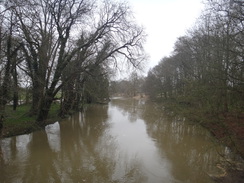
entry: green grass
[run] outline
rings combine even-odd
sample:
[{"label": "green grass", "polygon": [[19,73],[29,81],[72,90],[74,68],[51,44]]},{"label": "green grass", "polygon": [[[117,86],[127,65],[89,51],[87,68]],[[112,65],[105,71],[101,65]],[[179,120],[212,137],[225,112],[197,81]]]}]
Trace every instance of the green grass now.
[{"label": "green grass", "polygon": [[57,118],[57,115],[60,108],[60,104],[52,104],[52,105],[49,112],[49,117],[50,119]]},{"label": "green grass", "polygon": [[22,105],[18,107],[16,111],[13,111],[12,107],[11,106],[7,106],[5,112],[4,127],[9,128],[19,128],[23,126],[23,127],[34,124],[35,118],[33,117],[28,116],[27,113],[29,111],[30,105]]},{"label": "green grass", "polygon": [[[6,106],[5,113],[5,117],[3,125],[4,125],[3,134],[3,136],[7,137],[10,136],[27,133],[40,129],[40,127],[36,125],[35,120],[36,120],[36,116],[29,116],[28,113],[31,106],[32,105],[25,105],[27,104],[18,106],[16,111],[13,111],[12,106]],[[49,112],[49,116],[46,123],[49,124],[54,122],[58,120],[59,119],[57,115],[59,107],[59,104],[53,104]]]}]

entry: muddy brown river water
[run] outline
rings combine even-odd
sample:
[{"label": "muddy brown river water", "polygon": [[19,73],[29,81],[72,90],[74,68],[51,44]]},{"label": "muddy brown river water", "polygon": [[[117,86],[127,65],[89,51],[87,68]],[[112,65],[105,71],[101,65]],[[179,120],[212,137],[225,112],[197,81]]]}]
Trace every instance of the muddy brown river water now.
[{"label": "muddy brown river water", "polygon": [[0,140],[0,183],[31,183],[35,182],[66,183],[147,183],[211,183],[210,175],[223,173],[216,165],[221,162],[223,154],[229,157],[232,156],[228,148],[217,144],[208,132],[200,126],[191,124],[182,118],[166,114],[162,111],[158,105],[142,100],[136,100],[119,98],[115,98],[107,105],[94,105],[90,106],[82,113],[78,113],[63,121],[55,123],[46,127],[44,131],[38,131],[30,134],[7,138]]}]

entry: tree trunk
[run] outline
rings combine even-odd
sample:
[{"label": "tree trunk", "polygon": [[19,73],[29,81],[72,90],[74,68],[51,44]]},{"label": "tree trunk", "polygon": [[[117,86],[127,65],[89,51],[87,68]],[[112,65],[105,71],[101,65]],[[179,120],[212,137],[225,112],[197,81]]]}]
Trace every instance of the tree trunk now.
[{"label": "tree trunk", "polygon": [[18,103],[18,98],[19,100],[18,93],[18,83],[17,72],[16,65],[17,57],[17,53],[13,59],[14,63],[13,64],[13,68],[12,72],[14,85],[13,88],[14,92],[13,90],[13,110],[15,111],[17,109]]},{"label": "tree trunk", "polygon": [[59,116],[61,117],[65,117],[68,113],[69,115],[70,110],[72,109],[73,103],[75,97],[74,86],[74,82],[68,82],[63,89],[63,101],[60,107],[60,108]]},{"label": "tree trunk", "polygon": [[43,87],[39,84],[41,83],[35,82],[33,83],[32,96],[32,104],[29,112],[30,116],[37,115],[38,113],[38,111],[40,107],[42,98],[43,98]]},{"label": "tree trunk", "polygon": [[12,24],[10,28],[10,33],[8,37],[7,44],[7,62],[5,67],[5,71],[2,85],[0,89],[0,115],[3,115],[5,110],[5,106],[9,97],[9,88],[10,82],[11,64],[11,55],[12,37]]},{"label": "tree trunk", "polygon": [[45,125],[45,121],[47,120],[48,116],[51,106],[51,105],[53,101],[53,96],[47,93],[48,94],[44,97],[43,98],[40,103],[40,108],[39,108],[37,117],[36,124],[41,127],[44,127]]},{"label": "tree trunk", "polygon": [[18,101],[19,97],[18,96],[18,92],[16,91],[14,91],[13,98],[13,110],[16,111],[18,105]]},{"label": "tree trunk", "polygon": [[[2,135],[3,123],[4,119],[3,115],[1,115],[0,118],[0,138]],[[0,155],[1,155],[1,154],[0,153]]]}]

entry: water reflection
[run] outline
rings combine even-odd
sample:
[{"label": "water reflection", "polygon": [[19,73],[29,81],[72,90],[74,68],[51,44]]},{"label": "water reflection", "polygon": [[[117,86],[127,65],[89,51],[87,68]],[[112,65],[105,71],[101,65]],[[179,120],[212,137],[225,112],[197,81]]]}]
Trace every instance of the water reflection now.
[{"label": "water reflection", "polygon": [[49,145],[53,152],[54,151],[60,151],[61,147],[60,142],[60,126],[58,122],[55,123],[50,125],[48,125],[45,129],[47,136]]},{"label": "water reflection", "polygon": [[132,101],[133,102],[127,101],[125,105],[119,105],[115,100],[110,103],[111,106],[109,112],[111,115],[109,120],[112,125],[110,134],[115,137],[117,146],[116,151],[116,162],[117,162],[115,167],[114,178],[118,179],[125,178],[127,181],[128,177],[133,182],[137,180],[140,182],[160,182],[163,180],[166,182],[174,182],[170,172],[170,165],[169,161],[165,158],[160,156],[158,150],[155,145],[155,142],[148,136],[146,132],[146,128],[145,124],[143,120],[138,117],[139,113],[138,102]]},{"label": "water reflection", "polygon": [[[172,174],[173,172],[174,177],[184,182],[194,182],[203,183],[212,182],[207,174],[216,174],[221,173],[219,169],[215,165],[220,162],[223,157],[231,156],[230,152],[226,151],[225,147],[218,145],[209,132],[202,128],[201,126],[187,122],[184,118],[180,118],[177,116],[173,116],[164,114],[158,115],[160,110],[156,110],[160,107],[154,105],[153,110],[145,109],[146,113],[143,114],[143,117],[147,125],[148,133],[153,138],[157,139],[157,145],[159,149],[163,149],[169,159],[173,161]],[[144,107],[149,107],[152,109],[149,104]]]},{"label": "water reflection", "polygon": [[206,173],[216,173],[215,165],[221,158],[218,153],[228,153],[225,148],[218,146],[212,142],[211,138],[207,132],[198,126],[190,125],[183,119],[165,114],[155,104],[146,102],[143,100],[113,99],[108,105],[94,105],[87,108],[84,113],[79,113],[62,122],[57,122],[52,125],[47,126],[45,130],[36,132],[32,134],[3,139],[0,142],[0,182],[86,182],[139,183],[176,183],[180,182],[199,183],[210,183],[211,181]]}]

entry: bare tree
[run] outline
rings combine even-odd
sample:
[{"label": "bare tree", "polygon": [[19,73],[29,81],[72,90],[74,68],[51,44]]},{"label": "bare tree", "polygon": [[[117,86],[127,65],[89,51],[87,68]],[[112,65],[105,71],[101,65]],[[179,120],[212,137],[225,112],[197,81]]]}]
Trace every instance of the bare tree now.
[{"label": "bare tree", "polygon": [[10,95],[13,93],[16,100],[14,100],[15,107],[14,109],[15,111],[18,101],[18,97],[17,99],[18,94],[17,87],[18,89],[17,73],[16,66],[19,61],[18,55],[17,55],[19,50],[20,50],[22,45],[21,44],[18,40],[16,33],[15,35],[16,24],[16,20],[14,14],[7,11],[5,11],[4,14],[0,14],[3,21],[2,20],[0,41],[1,49],[1,54],[0,54],[2,72],[2,78],[0,90],[0,101],[1,115],[5,115],[4,114],[5,105],[10,101],[12,96]]},{"label": "bare tree", "polygon": [[[9,11],[17,17],[17,32],[21,41],[25,60],[25,65],[22,64],[20,68],[31,78],[32,84],[32,105],[30,114],[37,115],[37,124],[41,126],[45,125],[45,119],[47,118],[50,107],[56,94],[66,85],[76,78],[80,78],[86,74],[92,73],[95,68],[103,65],[107,67],[114,66],[118,66],[121,60],[126,60],[135,67],[138,67],[143,59],[142,45],[144,41],[145,36],[142,28],[137,26],[132,18],[130,10],[126,3],[117,3],[109,1],[60,0],[29,0],[25,1],[19,0],[9,0],[7,6]],[[68,73],[69,68],[76,68]]]}]

